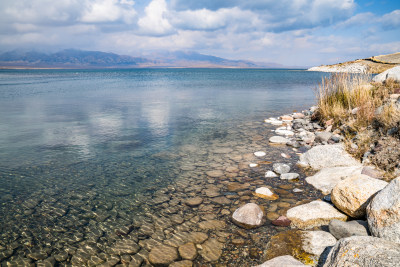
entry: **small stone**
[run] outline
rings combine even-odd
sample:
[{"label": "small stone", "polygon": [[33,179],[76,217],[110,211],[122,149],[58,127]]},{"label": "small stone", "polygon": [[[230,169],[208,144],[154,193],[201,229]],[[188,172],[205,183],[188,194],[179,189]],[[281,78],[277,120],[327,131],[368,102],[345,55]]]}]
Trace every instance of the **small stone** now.
[{"label": "small stone", "polygon": [[216,239],[213,239],[213,238],[206,241],[201,245],[202,249],[199,252],[199,253],[203,258],[206,262],[214,262],[218,260],[221,257],[222,253],[223,244],[221,243]]},{"label": "small stone", "polygon": [[258,164],[255,163],[251,163],[250,162],[249,167],[253,168],[258,167]]},{"label": "small stone", "polygon": [[283,115],[285,116],[281,116],[280,119],[283,121],[292,121],[293,119],[294,118],[288,115]]},{"label": "small stone", "polygon": [[187,199],[186,200],[185,202],[188,206],[193,207],[200,205],[203,201],[203,198],[199,197],[196,197]]},{"label": "small stone", "polygon": [[273,169],[275,173],[281,174],[288,173],[290,170],[290,166],[286,164],[282,163],[277,163],[273,164]]},{"label": "small stone", "polygon": [[272,171],[268,171],[265,173],[265,177],[268,178],[278,177],[278,175]]},{"label": "small stone", "polygon": [[182,258],[183,259],[190,260],[194,260],[197,256],[197,250],[194,243],[190,242],[187,243],[183,245],[178,248],[179,253]]},{"label": "small stone", "polygon": [[232,244],[236,246],[241,246],[245,244],[245,240],[241,238],[237,238],[232,240]]},{"label": "small stone", "polygon": [[183,261],[179,261],[173,262],[173,263],[168,266],[170,267],[191,267],[193,266],[193,262],[189,260],[181,260]]},{"label": "small stone", "polygon": [[261,187],[256,189],[254,194],[255,196],[269,200],[275,200],[279,198],[279,196],[271,191],[269,188],[265,187]]},{"label": "small stone", "polygon": [[174,261],[178,259],[178,255],[177,250],[176,248],[164,245],[159,245],[161,246],[154,247],[149,254],[149,260],[151,264],[158,266],[160,265],[163,266],[171,264]]},{"label": "small stone", "polygon": [[303,190],[298,188],[294,188],[292,191],[295,193],[299,193],[304,191]]},{"label": "small stone", "polygon": [[207,173],[205,174],[213,178],[217,178],[223,176],[223,172],[220,170],[214,170],[212,171],[205,172]]},{"label": "small stone", "polygon": [[291,180],[296,179],[300,176],[299,175],[298,173],[283,173],[285,174],[281,174],[280,179],[285,180]]},{"label": "small stone", "polygon": [[260,207],[256,204],[252,203],[249,203],[239,208],[233,213],[232,218],[234,223],[244,228],[249,229],[255,228],[260,226],[263,224],[263,220],[264,214]]},{"label": "small stone", "polygon": [[264,157],[266,154],[266,152],[260,151],[256,151],[258,152],[254,152],[254,155],[257,157]]},{"label": "small stone", "polygon": [[198,224],[200,229],[207,230],[220,230],[225,228],[226,227],[226,223],[224,221],[216,220],[205,220],[207,221],[203,221]]},{"label": "small stone", "polygon": [[276,226],[286,227],[290,225],[291,222],[287,217],[283,216],[279,216],[277,219],[272,221],[271,223]]},{"label": "small stone", "polygon": [[273,144],[286,144],[290,142],[290,140],[281,136],[271,136],[273,137],[269,138],[269,142]]},{"label": "small stone", "polygon": [[268,212],[266,216],[268,220],[272,220],[271,221],[275,220],[281,216],[277,213],[275,212]]}]

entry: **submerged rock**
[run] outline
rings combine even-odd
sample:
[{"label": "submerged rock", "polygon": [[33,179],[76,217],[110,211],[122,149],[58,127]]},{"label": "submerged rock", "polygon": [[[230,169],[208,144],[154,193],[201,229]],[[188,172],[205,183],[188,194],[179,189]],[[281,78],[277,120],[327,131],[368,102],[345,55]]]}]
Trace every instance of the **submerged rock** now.
[{"label": "submerged rock", "polygon": [[350,216],[354,218],[362,218],[366,213],[366,208],[371,198],[379,191],[385,187],[388,183],[384,181],[369,177],[368,175],[358,174],[360,175],[353,176],[341,181],[336,185],[332,191],[331,196],[332,201],[335,206],[340,210]]},{"label": "submerged rock", "polygon": [[345,221],[347,220],[347,216],[339,211],[331,205],[325,202],[318,200],[309,203],[292,208],[288,210],[286,215],[292,222],[292,228],[294,227],[305,230],[310,229],[317,226],[328,225],[331,220],[336,219],[340,220]]},{"label": "submerged rock", "polygon": [[395,242],[400,244],[400,177],[393,180],[383,189],[376,195],[370,203],[367,208],[367,216],[369,228],[373,236],[379,237],[390,241]]},{"label": "submerged rock", "polygon": [[336,244],[331,250],[323,267],[352,266],[398,266],[400,262],[400,245],[383,239],[368,236],[354,236],[341,239]]},{"label": "submerged rock", "polygon": [[310,167],[314,169],[318,170],[329,167],[340,167],[357,166],[361,166],[361,163],[356,160],[347,153],[344,149],[343,144],[337,144],[333,145],[322,145],[316,146],[312,148],[308,151],[300,156],[299,165],[306,167]]},{"label": "submerged rock", "polygon": [[271,178],[278,177],[278,176],[275,172],[271,171],[267,171],[265,174],[266,179],[267,178]]},{"label": "submerged rock", "polygon": [[286,144],[290,142],[290,140],[281,136],[271,136],[273,137],[269,138],[269,142],[275,144]]},{"label": "submerged rock", "polygon": [[174,261],[178,259],[178,253],[176,248],[164,245],[159,245],[161,246],[154,247],[149,254],[148,260],[149,258],[150,263],[156,266],[167,266],[173,262]]},{"label": "submerged rock", "polygon": [[265,187],[261,187],[256,189],[254,194],[255,196],[269,200],[275,200],[279,198],[279,196],[271,191],[269,188]]},{"label": "submerged rock", "polygon": [[206,262],[214,262],[218,260],[221,257],[222,253],[223,244],[216,239],[209,239],[201,245],[201,249],[199,253],[203,258]]},{"label": "submerged rock", "polygon": [[299,175],[298,173],[283,173],[285,174],[281,174],[280,179],[285,180],[291,180],[296,179],[300,176]]},{"label": "submerged rock", "polygon": [[260,226],[264,223],[263,218],[264,218],[264,214],[260,207],[256,204],[252,203],[248,203],[241,207],[236,210],[232,215],[232,219],[234,223],[244,228],[249,229],[256,228]]},{"label": "submerged rock", "polygon": [[288,255],[292,256],[306,265],[316,266],[321,256],[326,248],[335,245],[336,239],[329,233],[322,231],[311,231],[290,230],[276,234],[271,238],[267,245],[265,253],[265,260],[269,260],[281,256]]},{"label": "submerged rock", "polygon": [[288,173],[290,170],[290,166],[286,164],[282,163],[277,163],[273,164],[273,169],[275,173],[281,174]]}]

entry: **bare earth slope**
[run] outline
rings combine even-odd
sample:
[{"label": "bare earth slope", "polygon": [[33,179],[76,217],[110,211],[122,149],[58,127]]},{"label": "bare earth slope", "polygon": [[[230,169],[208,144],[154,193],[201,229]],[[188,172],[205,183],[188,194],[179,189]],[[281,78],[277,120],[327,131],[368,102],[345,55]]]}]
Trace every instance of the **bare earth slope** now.
[{"label": "bare earth slope", "polygon": [[369,58],[352,61],[330,65],[324,65],[317,67],[313,67],[307,70],[311,71],[332,72],[338,72],[361,73],[380,73],[386,70],[394,67],[400,63],[400,53],[396,53],[392,54],[375,56]]}]

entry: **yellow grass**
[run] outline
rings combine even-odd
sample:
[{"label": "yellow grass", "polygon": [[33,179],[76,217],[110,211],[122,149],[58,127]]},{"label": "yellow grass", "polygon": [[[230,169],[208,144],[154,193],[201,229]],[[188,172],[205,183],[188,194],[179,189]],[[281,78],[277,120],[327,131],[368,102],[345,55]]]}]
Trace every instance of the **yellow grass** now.
[{"label": "yellow grass", "polygon": [[336,126],[351,121],[356,128],[364,127],[373,121],[375,108],[382,103],[382,97],[375,87],[370,84],[371,75],[361,74],[335,73],[330,76],[330,77],[323,79],[317,90],[317,98],[320,115],[322,120],[327,121],[325,120],[333,119]]}]

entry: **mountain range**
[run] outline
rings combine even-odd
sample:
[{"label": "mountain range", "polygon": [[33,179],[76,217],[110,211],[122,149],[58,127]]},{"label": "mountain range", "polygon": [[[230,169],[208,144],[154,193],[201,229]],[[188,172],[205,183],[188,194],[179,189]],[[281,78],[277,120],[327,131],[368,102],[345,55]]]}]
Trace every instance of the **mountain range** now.
[{"label": "mountain range", "polygon": [[72,49],[67,49],[58,52],[49,54],[32,51],[20,51],[16,50],[7,52],[0,54],[0,67],[5,68],[172,68],[176,67],[189,68],[284,68],[291,68],[275,63],[262,63],[243,60],[231,60],[209,55],[200,54],[195,52],[190,52],[180,51],[159,53],[144,57],[135,57],[98,51],[88,51]]}]

